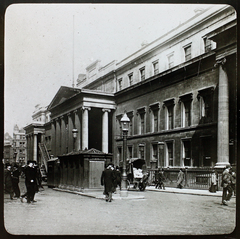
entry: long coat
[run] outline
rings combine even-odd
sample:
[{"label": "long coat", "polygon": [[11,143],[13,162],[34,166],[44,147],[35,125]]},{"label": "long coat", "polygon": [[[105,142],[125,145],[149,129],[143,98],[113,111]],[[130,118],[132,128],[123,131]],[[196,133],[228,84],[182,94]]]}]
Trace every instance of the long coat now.
[{"label": "long coat", "polygon": [[106,168],[108,169],[106,169],[102,172],[101,179],[101,185],[104,185],[104,191],[105,193],[114,192],[114,182],[115,178],[114,173],[112,169]]},{"label": "long coat", "polygon": [[178,184],[183,184],[184,180],[185,177],[183,176],[185,176],[183,172],[180,170],[177,177],[177,184],[180,185]]},{"label": "long coat", "polygon": [[4,171],[4,186],[5,192],[9,193],[13,193],[12,178],[12,172],[6,169]]}]

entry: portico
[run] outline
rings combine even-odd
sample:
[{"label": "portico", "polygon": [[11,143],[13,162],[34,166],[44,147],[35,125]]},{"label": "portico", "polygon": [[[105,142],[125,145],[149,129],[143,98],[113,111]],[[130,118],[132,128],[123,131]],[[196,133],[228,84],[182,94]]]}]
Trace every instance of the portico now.
[{"label": "portico", "polygon": [[[113,94],[102,92],[87,90],[83,90],[62,86],[47,109],[51,112],[51,136],[52,140],[51,143],[52,155],[57,156],[67,154],[75,149],[77,151],[91,148],[95,148],[105,153],[109,153],[109,149],[111,146],[111,127],[109,126],[111,123],[113,110],[115,109],[115,103],[113,99]],[[78,132],[74,147],[73,146],[73,141],[72,130],[76,128]]]}]

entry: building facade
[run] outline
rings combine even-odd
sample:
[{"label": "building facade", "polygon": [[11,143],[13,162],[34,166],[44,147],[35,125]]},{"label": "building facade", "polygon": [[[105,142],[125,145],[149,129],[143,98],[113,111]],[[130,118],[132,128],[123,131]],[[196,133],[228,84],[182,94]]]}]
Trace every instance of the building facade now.
[{"label": "building facade", "polygon": [[[236,99],[236,50],[236,11],[230,6],[216,6],[197,12],[194,17],[149,44],[144,44],[141,49],[119,62],[114,61],[103,67],[96,61],[86,68],[86,74],[79,74],[77,88],[71,87],[61,87],[44,113],[50,116],[48,122],[42,123],[38,132],[40,139],[36,136],[34,140],[29,136],[27,141],[34,142],[37,155],[36,144],[40,141],[47,145],[48,152],[55,157],[67,154],[72,151],[94,148],[103,152],[113,154],[113,161],[115,165],[120,165],[123,159],[122,136],[120,121],[125,111],[130,119],[130,127],[127,140],[127,158],[143,158],[146,163],[146,168],[150,170],[161,168],[167,169],[184,167],[189,168],[223,168],[229,163],[236,164],[236,114],[237,110]],[[37,125],[30,125],[25,128],[27,135],[32,134]]]}]

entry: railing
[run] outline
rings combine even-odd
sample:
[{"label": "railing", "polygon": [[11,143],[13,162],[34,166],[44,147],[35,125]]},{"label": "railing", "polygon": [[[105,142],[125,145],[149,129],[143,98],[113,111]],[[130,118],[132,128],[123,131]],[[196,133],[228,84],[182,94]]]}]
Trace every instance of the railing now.
[{"label": "railing", "polygon": [[[185,188],[198,189],[205,189],[203,190],[209,189],[209,188],[211,184],[211,177],[212,171],[215,169],[211,168],[184,168],[183,171],[185,175],[184,186]],[[166,187],[177,187],[177,176],[179,172],[180,168],[165,168],[163,169],[165,178],[164,183]],[[148,169],[149,174],[150,172],[149,179],[149,185],[155,185],[156,180],[158,171],[158,169]],[[217,185],[218,185],[217,190],[222,190],[221,186],[222,176],[222,169],[217,169],[216,172],[218,181]]]}]

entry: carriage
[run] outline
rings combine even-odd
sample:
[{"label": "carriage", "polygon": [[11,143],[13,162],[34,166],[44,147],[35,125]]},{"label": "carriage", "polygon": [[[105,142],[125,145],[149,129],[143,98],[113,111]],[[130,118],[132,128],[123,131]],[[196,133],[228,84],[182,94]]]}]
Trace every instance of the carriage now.
[{"label": "carriage", "polygon": [[133,189],[137,190],[144,191],[147,185],[148,181],[149,174],[148,172],[144,172],[143,167],[145,163],[145,160],[137,158],[131,158],[131,159],[127,161],[127,186],[128,190]]}]

